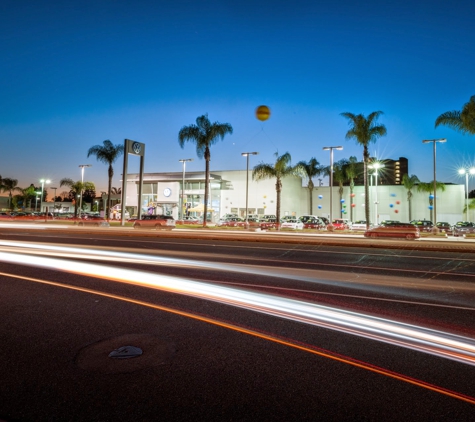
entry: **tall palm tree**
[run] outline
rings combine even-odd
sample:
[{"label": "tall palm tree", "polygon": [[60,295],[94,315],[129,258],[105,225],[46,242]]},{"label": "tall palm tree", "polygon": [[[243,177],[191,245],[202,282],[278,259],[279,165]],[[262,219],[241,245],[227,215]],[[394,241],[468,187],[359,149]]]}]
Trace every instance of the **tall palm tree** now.
[{"label": "tall palm tree", "polygon": [[344,183],[347,179],[345,168],[348,164],[348,160],[342,159],[333,164],[333,180],[337,182],[339,186],[338,193],[339,191],[340,205],[340,218],[343,217],[343,201]]},{"label": "tall palm tree", "polygon": [[320,165],[316,158],[312,158],[307,162],[303,161],[299,161],[295,167],[298,172],[300,176],[308,180],[307,187],[309,194],[309,214],[313,216],[313,196],[314,184],[312,178],[321,175],[324,171],[324,166]]},{"label": "tall palm tree", "polygon": [[[432,182],[420,182],[417,186],[417,190],[418,192],[422,192],[429,193],[429,200],[430,216],[430,220],[433,221],[433,204],[434,200],[433,195],[435,194],[434,189],[434,183]],[[445,191],[445,184],[441,182],[436,182],[436,190]]]},{"label": "tall palm tree", "polygon": [[89,148],[87,156],[88,157],[92,155],[96,156],[96,159],[101,162],[108,165],[108,197],[106,213],[107,214],[106,218],[109,219],[110,209],[112,182],[114,171],[112,165],[117,159],[124,151],[124,146],[119,144],[115,145],[114,146],[110,140],[105,140],[102,145],[96,145],[90,148]]},{"label": "tall palm tree", "polygon": [[9,194],[9,199],[8,206],[10,210],[13,210],[12,205],[12,199],[13,195],[12,192],[16,191],[20,192],[22,190],[21,189],[18,185],[18,180],[10,178],[2,178],[1,181],[0,190],[3,192],[8,192]]},{"label": "tall palm tree", "polygon": [[435,127],[438,127],[439,125],[443,125],[459,131],[462,133],[475,135],[475,96],[471,96],[470,100],[463,105],[462,111],[449,111],[444,113],[437,117],[435,123]]},{"label": "tall palm tree", "polygon": [[350,156],[347,164],[345,168],[346,178],[349,180],[350,184],[350,221],[354,222],[353,221],[353,217],[354,189],[354,181],[358,176],[358,165],[357,167],[358,161],[355,156]]},{"label": "tall palm tree", "polygon": [[413,175],[409,176],[405,173],[402,179],[402,183],[404,187],[407,191],[407,196],[409,215],[409,221],[412,221],[412,210],[411,201],[413,194],[412,195],[412,190],[420,181],[416,175]]},{"label": "tall palm tree", "polygon": [[122,193],[120,186],[119,188],[113,187],[112,186],[111,193],[116,195],[121,194],[121,191]]},{"label": "tall palm tree", "polygon": [[379,116],[384,113],[381,111],[376,111],[371,113],[366,117],[362,114],[357,115],[347,112],[341,113],[341,115],[347,119],[350,126],[351,126],[345,136],[347,140],[354,138],[359,145],[363,146],[364,179],[365,203],[365,214],[367,229],[369,229],[370,223],[369,191],[368,184],[368,170],[367,170],[370,157],[368,147],[371,142],[376,142],[377,138],[387,135],[387,131],[385,125],[377,125],[376,122]]},{"label": "tall palm tree", "polygon": [[276,214],[277,222],[281,221],[280,220],[281,195],[282,187],[282,179],[287,176],[294,175],[300,175],[300,169],[291,166],[291,155],[287,152],[279,157],[278,152],[273,155],[277,158],[274,164],[269,164],[261,163],[255,166],[252,174],[253,180],[257,181],[267,179],[271,179],[275,178],[276,182],[275,186],[276,190]]},{"label": "tall palm tree", "polygon": [[206,227],[207,223],[210,171],[209,167],[210,157],[210,146],[215,144],[219,139],[223,140],[225,135],[234,133],[231,125],[227,123],[222,124],[218,122],[211,123],[208,118],[208,114],[204,114],[196,119],[196,125],[192,124],[181,128],[178,135],[178,140],[179,144],[183,149],[186,141],[190,141],[196,143],[196,150],[198,158],[204,158],[206,163],[205,172],[205,184],[204,207],[203,227]]},{"label": "tall palm tree", "polygon": [[78,181],[74,182],[71,178],[64,178],[60,180],[60,187],[65,186],[70,187],[70,197],[72,196],[74,198],[75,206],[75,217],[77,217],[78,207],[78,196],[81,195],[84,190],[95,190],[95,185],[91,182],[84,182]]}]

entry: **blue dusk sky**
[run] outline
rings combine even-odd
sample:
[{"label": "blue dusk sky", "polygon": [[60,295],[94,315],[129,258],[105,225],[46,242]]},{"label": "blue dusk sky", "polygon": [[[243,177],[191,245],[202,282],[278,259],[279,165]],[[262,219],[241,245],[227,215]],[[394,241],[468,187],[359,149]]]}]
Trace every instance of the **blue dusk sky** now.
[{"label": "blue dusk sky", "polygon": [[[197,117],[208,112],[209,120],[232,124],[235,133],[211,147],[211,170],[245,170],[247,161],[240,153],[257,150],[260,155],[251,158],[251,167],[259,162],[274,163],[274,153],[291,153],[293,163],[314,157],[327,166],[330,154],[321,147],[343,145],[344,151],[335,151],[335,161],[352,156],[362,159],[362,148],[353,140],[345,140],[348,123],[339,113],[347,112],[368,114],[379,109],[385,113],[378,121],[386,126],[388,134],[369,147],[373,157],[397,159],[401,156],[409,158],[409,172],[428,182],[433,179],[432,145],[421,144],[423,139],[447,138],[447,143],[437,145],[437,180],[464,184],[456,169],[474,164],[474,136],[464,135],[445,127],[433,128],[436,117],[447,110],[460,110],[475,92],[475,32],[474,28],[475,2],[466,0],[335,1],[161,0],[1,0],[0,5],[0,143],[0,176],[18,179],[22,188],[48,177],[57,188],[61,178],[81,179],[79,164],[93,164],[85,172],[85,180],[95,182],[98,194],[107,188],[107,166],[86,155],[89,148],[108,139],[119,145],[127,138],[146,143],[145,172],[181,172],[180,158],[193,158],[186,171],[204,171],[205,161],[198,159],[192,142],[180,149],[177,132],[184,126],[195,123]],[[263,123],[255,118],[255,108],[263,103],[271,108],[271,118]],[[114,186],[120,187],[122,157],[115,164]],[[138,172],[138,158],[131,156],[129,172]]]}]

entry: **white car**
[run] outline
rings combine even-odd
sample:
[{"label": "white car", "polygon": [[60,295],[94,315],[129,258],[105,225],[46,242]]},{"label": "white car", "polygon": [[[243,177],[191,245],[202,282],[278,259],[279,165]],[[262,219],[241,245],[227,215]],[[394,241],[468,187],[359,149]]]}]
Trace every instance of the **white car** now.
[{"label": "white car", "polygon": [[294,220],[287,220],[282,223],[281,224],[281,228],[288,228],[296,230],[303,230],[304,224],[304,223],[296,219],[292,219]]},{"label": "white car", "polygon": [[[364,220],[359,220],[357,221],[356,221],[352,224],[351,229],[357,231],[365,231],[366,229],[366,221]],[[370,224],[370,228],[372,228],[372,226],[374,225]]]}]

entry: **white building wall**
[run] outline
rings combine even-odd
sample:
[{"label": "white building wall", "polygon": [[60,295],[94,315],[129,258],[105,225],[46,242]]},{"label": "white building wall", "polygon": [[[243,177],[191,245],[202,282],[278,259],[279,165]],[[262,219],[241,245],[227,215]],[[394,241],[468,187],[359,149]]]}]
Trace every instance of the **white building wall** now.
[{"label": "white building wall", "polygon": [[[244,217],[246,204],[246,170],[216,171],[212,173],[221,176],[223,180],[228,181],[230,189],[220,190],[212,190],[213,205],[218,198],[220,207],[215,210],[215,220],[226,214],[235,212]],[[407,198],[407,190],[402,186],[378,185],[377,190],[378,207],[377,205],[378,222],[387,219],[403,221],[409,221],[409,212]],[[281,216],[292,215],[301,216],[309,213],[309,193],[299,177],[292,176],[282,179],[281,206]],[[437,191],[437,221],[446,221],[454,225],[457,221],[466,219],[463,209],[465,205],[465,195],[464,184],[459,185],[446,185],[445,192]],[[250,211],[259,209],[261,214],[276,214],[276,200],[275,179],[253,181],[251,169],[249,173],[248,204]],[[330,188],[326,186],[317,186],[313,192],[313,215],[329,217],[330,211]],[[412,219],[430,219],[428,194],[419,192],[413,188],[412,209]],[[333,199],[332,210],[333,218],[340,218],[342,208],[347,212],[342,217],[350,219],[350,188],[345,185],[343,193],[344,203],[340,202],[338,187],[333,187],[332,195]],[[179,201],[179,182],[163,183],[159,182],[158,186],[159,200]],[[354,194],[353,221],[365,219],[364,196],[364,186],[354,186]],[[376,209],[374,203],[376,199],[376,190],[375,186],[369,186],[370,219],[374,224]],[[136,205],[137,191],[137,185],[133,182],[128,184],[127,191],[127,205]],[[165,187],[171,188],[173,196],[166,198],[161,196]]]}]

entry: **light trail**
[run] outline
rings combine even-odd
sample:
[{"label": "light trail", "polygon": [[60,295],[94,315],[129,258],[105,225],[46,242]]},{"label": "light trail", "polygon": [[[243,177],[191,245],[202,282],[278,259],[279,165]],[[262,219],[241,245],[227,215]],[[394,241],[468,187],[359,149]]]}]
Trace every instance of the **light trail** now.
[{"label": "light trail", "polygon": [[[475,365],[475,339],[404,323],[308,302],[279,297],[268,294],[250,292],[245,290],[195,281],[187,278],[174,277],[147,272],[79,262],[70,260],[29,255],[27,260],[23,254],[8,252],[0,252],[0,261],[64,271],[81,275],[142,286],[212,301],[312,325],[318,326],[423,352],[471,365]],[[226,271],[226,265],[220,266]]]},{"label": "light trail", "polygon": [[122,296],[100,292],[95,290],[48,281],[30,277],[21,276],[14,274],[0,273],[0,275],[68,289],[96,295],[126,302],[170,313],[210,324],[249,335],[319,356],[392,378],[401,381],[470,403],[475,405],[475,398],[455,391],[451,390],[399,373],[365,362],[311,345],[298,343],[294,340],[279,337],[225,322],[172,308],[132,299]]},{"label": "light trail", "polygon": [[[286,268],[281,267],[277,268],[260,265],[217,263],[208,261],[216,255],[210,254],[202,254],[209,260],[201,261],[181,258],[165,257],[162,252],[160,256],[133,253],[116,248],[115,252],[112,248],[92,249],[88,246],[68,246],[0,240],[0,250],[31,255],[37,255],[111,262],[164,266],[173,266],[181,268],[222,271],[258,275],[280,279],[299,281],[313,284],[337,286],[354,289],[371,291],[371,293],[379,292],[387,294],[386,288],[397,288],[396,294],[400,296],[419,297],[423,291],[453,291],[463,292],[464,296],[457,298],[460,303],[456,305],[451,305],[444,303],[425,302],[418,300],[387,299],[367,296],[345,294],[340,296],[363,298],[367,300],[376,300],[397,303],[408,303],[429,306],[443,307],[456,309],[475,310],[473,298],[465,297],[467,293],[475,293],[475,284],[451,282],[449,289],[445,281],[393,279],[388,277],[383,281],[380,276],[356,274],[352,273],[336,274],[332,273],[331,277],[322,270]],[[275,289],[275,285],[265,287]],[[329,295],[328,291],[320,294]],[[231,284],[222,281],[221,284]],[[310,290],[314,294],[320,293]],[[224,255],[218,255],[221,259]],[[333,292],[332,295],[339,296]]]}]

